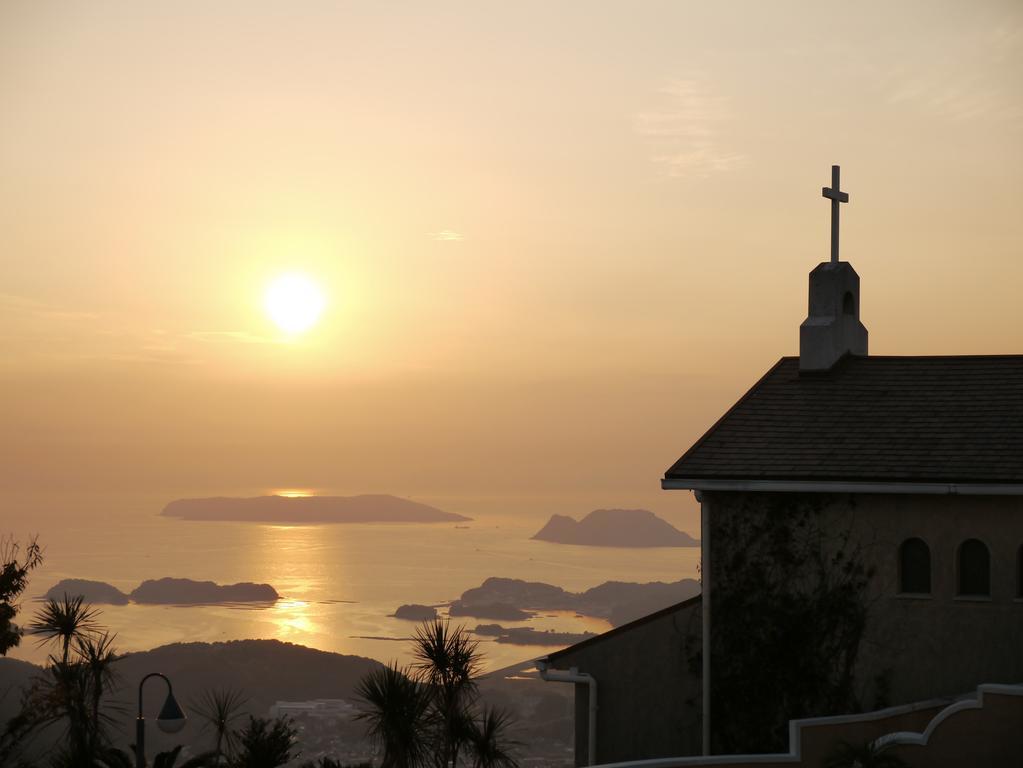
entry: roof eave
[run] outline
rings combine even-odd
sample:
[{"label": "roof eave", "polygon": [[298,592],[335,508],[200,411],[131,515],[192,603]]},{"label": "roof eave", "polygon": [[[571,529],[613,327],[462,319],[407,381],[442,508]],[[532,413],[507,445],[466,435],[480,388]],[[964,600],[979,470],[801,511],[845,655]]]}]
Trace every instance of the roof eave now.
[{"label": "roof eave", "polygon": [[558,659],[582,649],[605,641],[674,612],[684,609],[696,602],[702,600],[702,593],[698,593],[678,603],[670,605],[646,615],[615,627],[602,633],[587,638],[565,648],[553,651],[543,657],[539,657],[536,661],[551,664],[555,663]]},{"label": "roof eave", "polygon": [[767,492],[897,494],[952,495],[988,495],[1023,496],[1023,483],[967,483],[813,480],[716,479],[700,478],[665,478],[660,482],[663,490]]}]

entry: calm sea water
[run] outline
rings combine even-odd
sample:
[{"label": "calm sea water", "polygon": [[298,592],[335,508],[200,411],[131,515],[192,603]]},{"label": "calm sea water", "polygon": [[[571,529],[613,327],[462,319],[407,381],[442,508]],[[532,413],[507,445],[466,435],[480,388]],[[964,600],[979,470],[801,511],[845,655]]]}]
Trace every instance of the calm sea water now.
[{"label": "calm sea water", "polygon": [[[696,578],[699,549],[629,549],[565,546],[529,540],[546,518],[535,514],[523,515],[497,500],[483,504],[434,502],[439,506],[475,517],[465,528],[447,524],[377,524],[297,526],[182,521],[158,516],[163,500],[33,500],[8,509],[0,523],[0,531],[38,534],[46,549],[45,564],[34,572],[21,615],[22,624],[38,606],[35,599],[62,578],[85,578],[107,582],[128,593],[144,579],[171,576],[228,583],[247,581],[271,583],[284,598],[272,606],[102,606],[101,621],[115,633],[120,650],[142,650],[173,642],[271,638],[326,650],[378,659],[408,661],[405,639],[415,625],[389,616],[402,603],[438,604],[452,600],[492,575],[551,583],[576,592],[609,580],[645,582]],[[506,625],[565,631],[601,631],[610,627],[605,621],[562,613]],[[485,639],[481,644],[489,669],[504,667],[549,652],[552,648],[503,645]],[[45,654],[29,637],[12,656],[39,662]],[[470,628],[478,621],[467,617]]]}]

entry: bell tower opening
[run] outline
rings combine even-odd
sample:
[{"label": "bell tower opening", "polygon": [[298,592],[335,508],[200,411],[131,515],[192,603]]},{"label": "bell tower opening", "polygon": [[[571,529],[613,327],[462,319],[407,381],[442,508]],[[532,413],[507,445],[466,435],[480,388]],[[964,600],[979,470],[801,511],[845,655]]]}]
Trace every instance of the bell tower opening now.
[{"label": "bell tower opening", "polygon": [[851,315],[855,316],[855,300],[852,291],[848,291],[843,295],[842,308],[842,313],[845,315]]}]

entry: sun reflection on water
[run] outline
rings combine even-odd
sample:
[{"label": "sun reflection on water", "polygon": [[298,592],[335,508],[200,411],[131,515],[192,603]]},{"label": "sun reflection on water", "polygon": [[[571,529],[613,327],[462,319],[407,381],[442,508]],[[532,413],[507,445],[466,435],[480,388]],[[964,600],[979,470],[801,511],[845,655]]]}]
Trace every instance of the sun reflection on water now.
[{"label": "sun reflection on water", "polygon": [[313,489],[284,488],[282,489],[272,489],[269,491],[269,495],[280,496],[288,498],[301,498],[310,497],[316,495]]},{"label": "sun reflection on water", "polygon": [[310,637],[321,633],[323,628],[312,618],[309,601],[284,599],[276,602],[271,619],[275,625],[277,640],[299,642],[303,640],[307,642]]},{"label": "sun reflection on water", "polygon": [[327,623],[330,618],[317,596],[321,594],[328,579],[328,564],[336,570],[337,562],[331,562],[329,544],[321,526],[273,524],[260,526],[260,545],[252,555],[253,570],[264,574],[280,595],[267,616],[271,638],[319,648],[329,633]]}]

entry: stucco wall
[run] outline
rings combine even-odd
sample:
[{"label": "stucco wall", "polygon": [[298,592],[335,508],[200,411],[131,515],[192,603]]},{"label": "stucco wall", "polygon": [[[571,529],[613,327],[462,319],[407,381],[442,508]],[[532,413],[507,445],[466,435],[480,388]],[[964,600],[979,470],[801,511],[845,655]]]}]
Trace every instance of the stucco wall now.
[{"label": "stucco wall", "polygon": [[[700,647],[700,601],[696,598],[677,610],[651,620],[641,620],[627,630],[602,637],[579,648],[552,655],[552,667],[565,670],[575,667],[596,677],[598,688],[596,763],[700,754],[700,678],[689,673],[687,655]],[[588,686],[576,684],[576,766],[590,764],[587,752]]]},{"label": "stucco wall", "polygon": [[1023,696],[989,694],[985,695],[982,709],[970,709],[956,713],[939,724],[930,736],[927,745],[900,745],[894,750],[895,754],[903,758],[911,768],[961,768],[965,766],[1013,766],[1023,764],[1023,730],[1019,727],[1023,719]]},{"label": "stucco wall", "polygon": [[[964,693],[983,683],[1023,683],[1023,601],[1017,600],[1017,554],[1023,541],[1023,497],[923,495],[814,496],[826,505],[820,523],[836,531],[848,525],[862,546],[864,562],[877,570],[870,586],[870,609],[867,632],[857,667],[857,687],[864,707],[874,704],[874,676],[889,672],[891,684],[890,705]],[[741,514],[752,505],[762,504],[766,494],[728,493],[705,493],[703,502],[709,505],[710,596],[712,635],[722,629],[713,622],[714,589],[718,579],[721,549],[730,545],[716,531],[726,516]],[[956,550],[967,538],[977,538],[987,543],[991,557],[991,596],[989,600],[956,598]],[[898,596],[898,553],[901,542],[910,537],[921,537],[931,549],[932,596],[926,598]]]},{"label": "stucco wall", "polygon": [[[908,711],[881,717],[868,715],[859,721],[839,723],[815,722],[811,720],[800,729],[799,737],[801,758],[798,765],[808,768],[819,768],[843,742],[854,745],[862,745],[891,733],[901,731],[922,732],[936,715],[945,707],[941,703]],[[927,764],[918,762],[912,766]]]},{"label": "stucco wall", "polygon": [[1023,747],[1023,730],[1019,726],[1023,713],[1023,697],[1019,690],[998,692],[988,689],[982,697],[975,695],[948,707],[933,702],[909,708],[899,707],[878,712],[839,718],[816,718],[797,722],[796,743],[788,754],[748,756],[684,757],[661,764],[660,768],[819,768],[841,744],[864,745],[881,737],[896,738],[896,743],[888,746],[890,753],[903,759],[909,768],[999,768],[1019,765]]}]

